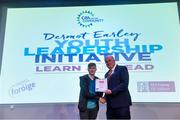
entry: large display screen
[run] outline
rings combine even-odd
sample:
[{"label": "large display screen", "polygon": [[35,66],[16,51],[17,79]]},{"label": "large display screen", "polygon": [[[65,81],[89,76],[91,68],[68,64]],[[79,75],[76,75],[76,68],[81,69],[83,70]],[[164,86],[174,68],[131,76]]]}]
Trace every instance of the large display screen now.
[{"label": "large display screen", "polygon": [[7,8],[7,12],[4,32],[2,58],[1,63],[0,86],[0,104],[33,103],[77,102],[79,98],[79,93],[80,89],[79,82],[79,77],[88,73],[87,68],[88,63],[95,62],[97,66],[96,76],[100,78],[104,78],[104,74],[108,71],[104,62],[105,55],[113,55],[117,64],[127,66],[129,73],[129,88],[133,102],[180,102],[180,29],[177,2],[171,2],[167,3],[136,4],[122,5],[81,6],[61,7],[45,7],[23,8]]}]

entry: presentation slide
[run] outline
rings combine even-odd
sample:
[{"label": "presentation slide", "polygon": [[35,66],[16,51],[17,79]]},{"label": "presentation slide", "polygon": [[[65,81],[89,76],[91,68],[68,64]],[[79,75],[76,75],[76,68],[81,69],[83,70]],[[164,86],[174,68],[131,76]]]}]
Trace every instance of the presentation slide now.
[{"label": "presentation slide", "polygon": [[6,22],[5,25],[2,55],[0,77],[0,104],[33,103],[57,103],[78,102],[80,89],[79,82],[79,77],[88,73],[87,68],[88,63],[95,62],[97,66],[96,76],[103,78],[108,69],[105,64],[104,59],[107,55],[113,55],[118,65],[125,65],[129,71],[129,88],[133,102],[180,102],[180,29],[177,2],[170,2],[168,3],[134,4],[118,5],[84,6],[58,7],[43,7],[21,8],[7,8]]}]

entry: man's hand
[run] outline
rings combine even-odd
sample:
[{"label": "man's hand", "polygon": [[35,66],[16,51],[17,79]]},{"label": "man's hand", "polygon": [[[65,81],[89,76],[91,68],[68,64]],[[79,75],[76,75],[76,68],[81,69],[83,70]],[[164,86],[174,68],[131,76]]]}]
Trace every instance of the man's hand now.
[{"label": "man's hand", "polygon": [[109,95],[112,94],[112,91],[109,89],[105,91],[105,94]]},{"label": "man's hand", "polygon": [[99,99],[100,103],[105,104],[106,102],[105,98],[104,97],[100,97]]}]

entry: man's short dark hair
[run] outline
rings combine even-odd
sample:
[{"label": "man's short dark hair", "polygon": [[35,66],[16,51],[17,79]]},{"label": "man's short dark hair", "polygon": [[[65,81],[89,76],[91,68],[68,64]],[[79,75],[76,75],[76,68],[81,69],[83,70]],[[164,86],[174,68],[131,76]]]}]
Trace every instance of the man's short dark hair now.
[{"label": "man's short dark hair", "polygon": [[88,69],[89,69],[94,66],[95,68],[96,66],[96,64],[94,63],[89,63],[88,65]]}]

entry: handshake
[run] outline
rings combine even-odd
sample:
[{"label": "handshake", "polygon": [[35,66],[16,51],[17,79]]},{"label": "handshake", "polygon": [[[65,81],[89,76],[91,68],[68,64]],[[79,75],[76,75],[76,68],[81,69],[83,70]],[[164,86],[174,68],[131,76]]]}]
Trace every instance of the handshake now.
[{"label": "handshake", "polygon": [[[99,99],[100,103],[105,104],[106,103],[106,99],[104,97],[100,97]],[[112,94],[112,91],[108,89],[109,90],[105,90],[104,92],[107,96],[108,95]]]},{"label": "handshake", "polygon": [[104,97],[100,97],[99,100],[100,103],[105,104],[106,103],[106,99]]}]

